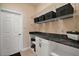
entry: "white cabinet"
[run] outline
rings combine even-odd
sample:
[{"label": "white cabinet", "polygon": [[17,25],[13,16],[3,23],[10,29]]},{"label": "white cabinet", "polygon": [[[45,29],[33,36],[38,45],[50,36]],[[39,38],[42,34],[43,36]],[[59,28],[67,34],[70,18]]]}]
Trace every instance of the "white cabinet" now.
[{"label": "white cabinet", "polygon": [[62,44],[52,41],[47,40],[36,36],[35,38],[36,40],[36,54],[39,56],[52,56],[50,55],[55,56],[79,56],[79,49],[69,46]]},{"label": "white cabinet", "polygon": [[48,40],[37,37],[35,37],[36,41],[36,54],[39,56],[48,56],[49,54],[50,49],[49,51],[49,45],[50,45]]},{"label": "white cabinet", "polygon": [[62,44],[52,41],[49,41],[50,45],[49,44],[50,48],[49,46],[50,51],[50,55],[55,56],[79,56],[79,49],[69,46]]},{"label": "white cabinet", "polygon": [[61,56],[79,56],[79,49],[69,46],[63,44],[57,43],[56,44],[56,49],[51,52],[53,52]]},{"label": "white cabinet", "polygon": [[41,44],[40,40],[42,40],[38,37],[35,37],[36,41],[36,55],[39,56],[41,55]]},{"label": "white cabinet", "polygon": [[57,42],[49,41],[50,45],[50,50],[51,52],[56,49],[56,43]]},{"label": "white cabinet", "polygon": [[49,56],[50,52],[49,48],[50,46],[49,41],[45,39],[42,39],[41,42],[41,55],[44,56]]},{"label": "white cabinet", "polygon": [[50,45],[49,43],[50,47],[49,46],[50,51],[50,54],[48,55],[53,56],[58,56],[55,52],[54,54],[54,50],[55,50],[57,46],[56,47],[57,43],[53,41],[49,41]]}]

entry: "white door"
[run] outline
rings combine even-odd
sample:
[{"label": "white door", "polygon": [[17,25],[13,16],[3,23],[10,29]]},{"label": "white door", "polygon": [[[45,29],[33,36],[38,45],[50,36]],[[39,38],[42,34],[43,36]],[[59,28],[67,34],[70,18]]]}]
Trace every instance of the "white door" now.
[{"label": "white door", "polygon": [[1,43],[0,41],[1,46],[0,44],[1,51],[1,55],[10,55],[20,51],[23,47],[22,45],[24,44],[22,43],[23,41],[22,42],[23,38],[22,25],[22,18],[21,14],[19,14],[7,11],[1,11],[0,14],[1,14],[0,23],[0,37]]}]

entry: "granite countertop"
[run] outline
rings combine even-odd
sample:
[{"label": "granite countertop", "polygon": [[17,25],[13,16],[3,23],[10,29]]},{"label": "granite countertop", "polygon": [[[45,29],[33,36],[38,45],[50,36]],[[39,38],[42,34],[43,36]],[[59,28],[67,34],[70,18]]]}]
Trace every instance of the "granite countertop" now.
[{"label": "granite countertop", "polygon": [[50,33],[37,32],[29,32],[29,34],[34,34],[32,35],[38,36],[47,40],[53,41],[59,43],[70,46],[77,48],[79,48],[79,41],[76,41],[68,38],[67,35],[63,34]]}]

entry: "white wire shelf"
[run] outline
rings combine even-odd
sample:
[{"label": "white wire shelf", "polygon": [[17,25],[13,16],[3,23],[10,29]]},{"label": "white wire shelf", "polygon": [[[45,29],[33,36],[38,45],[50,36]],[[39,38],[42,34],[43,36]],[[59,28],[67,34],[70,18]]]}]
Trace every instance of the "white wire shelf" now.
[{"label": "white wire shelf", "polygon": [[36,42],[34,40],[32,43],[36,44]]},{"label": "white wire shelf", "polygon": [[73,13],[75,14],[71,14],[59,17],[46,20],[39,22],[36,23],[39,24],[49,22],[56,21],[60,19],[62,20],[67,18],[67,19],[72,17],[72,19],[74,15],[75,16],[79,15],[79,13]]}]

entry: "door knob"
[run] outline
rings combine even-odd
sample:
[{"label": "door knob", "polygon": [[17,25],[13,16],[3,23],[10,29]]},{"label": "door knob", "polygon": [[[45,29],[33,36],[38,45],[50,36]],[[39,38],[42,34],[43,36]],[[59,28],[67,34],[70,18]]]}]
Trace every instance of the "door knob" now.
[{"label": "door knob", "polygon": [[41,47],[41,43],[39,43],[39,47]]},{"label": "door knob", "polygon": [[20,35],[22,34],[17,34]]}]

